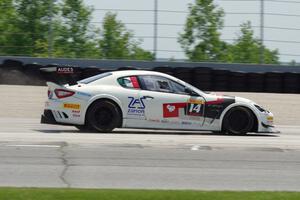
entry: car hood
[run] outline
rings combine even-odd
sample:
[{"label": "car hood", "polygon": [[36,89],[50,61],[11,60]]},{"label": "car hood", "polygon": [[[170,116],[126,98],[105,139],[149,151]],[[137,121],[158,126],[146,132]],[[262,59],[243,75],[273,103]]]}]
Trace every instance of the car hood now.
[{"label": "car hood", "polygon": [[215,98],[217,96],[219,98],[221,98],[227,100],[231,100],[229,99],[233,100],[238,103],[242,103],[253,104],[254,102],[252,100],[245,98],[237,96],[232,96],[226,95],[215,93],[211,92],[213,93],[209,93],[210,96]]},{"label": "car hood", "polygon": [[253,104],[254,102],[253,101],[246,98],[236,96],[235,98],[236,102],[242,103]]}]

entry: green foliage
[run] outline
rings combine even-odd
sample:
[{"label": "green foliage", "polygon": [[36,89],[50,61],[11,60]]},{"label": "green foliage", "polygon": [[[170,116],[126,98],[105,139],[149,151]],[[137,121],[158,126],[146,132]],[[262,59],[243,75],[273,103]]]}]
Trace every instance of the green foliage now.
[{"label": "green foliage", "polygon": [[13,0],[1,0],[0,3],[0,33],[1,31],[0,38],[0,45],[1,43],[4,47],[0,47],[0,52],[1,54],[5,54],[6,51],[4,50],[7,49],[8,51],[10,47],[12,42],[10,35],[14,35],[14,34],[16,31],[14,26],[12,23],[15,18],[16,15],[15,10],[13,3]]},{"label": "green foliage", "polygon": [[[36,47],[41,43],[45,43],[47,42],[50,12],[49,13],[49,8],[52,1],[46,0],[42,0],[38,1],[34,0],[15,0],[16,12],[16,18],[14,23],[17,33],[23,33],[13,37],[14,39],[13,46],[17,46],[17,48],[13,50],[17,53],[27,55],[34,55],[38,53],[44,53],[40,50],[44,51],[44,48]],[[53,8],[53,12],[56,13],[56,8]]]},{"label": "green foliage", "polygon": [[150,52],[146,51],[139,47],[139,42],[133,39],[133,34],[131,31],[127,30],[125,26],[121,21],[117,20],[117,15],[109,12],[105,15],[102,30],[101,39],[99,40],[99,44],[101,51],[103,57],[111,59],[132,59],[149,60],[153,60],[153,56]]},{"label": "green foliage", "polygon": [[213,61],[224,60],[226,56],[224,53],[224,49],[226,49],[226,45],[220,38],[220,34],[219,30],[223,27],[223,19],[224,14],[223,10],[217,7],[213,2],[213,0],[195,0],[195,4],[189,4],[189,14],[186,20],[183,34],[181,33],[178,40],[185,52],[189,59],[193,61],[199,61],[204,60]]},{"label": "green foliage", "polygon": [[93,9],[90,7],[84,5],[83,0],[63,0],[59,7],[60,15],[60,24],[56,28],[55,34],[54,54],[55,56],[62,57],[80,58],[93,56],[97,50],[96,49],[96,42],[93,42],[93,29],[90,25],[91,18]]},{"label": "green foliage", "polygon": [[[115,15],[110,13],[105,16],[102,33],[91,25],[93,8],[85,5],[83,0],[63,0],[59,1],[47,0],[0,0],[0,55],[22,55],[31,56],[48,57],[49,44],[52,49],[52,56],[57,57],[82,58],[115,58],[130,59],[153,60],[153,54],[142,49],[139,41],[133,40],[133,33],[129,31],[125,28],[124,24],[117,20]],[[51,26],[52,37],[49,37],[49,32]]]},{"label": "green foliage", "polygon": [[[260,56],[262,44],[261,44],[260,40],[254,37],[254,33],[252,29],[250,21],[241,25],[241,33],[232,46],[231,44],[230,51],[232,60],[230,60],[231,62],[246,63],[259,63],[260,61]],[[276,50],[270,50],[263,46],[264,50],[264,63],[267,64],[275,64],[279,63],[278,51]]]},{"label": "green foliage", "polygon": [[[245,23],[241,27],[241,34],[233,44],[226,43],[220,39],[220,31],[223,27],[223,20],[224,14],[223,10],[213,3],[213,0],[195,0],[194,4],[189,4],[189,14],[186,21],[183,33],[181,33],[178,40],[190,60],[195,61],[217,61],[228,62],[251,63],[260,63],[260,50],[262,46],[261,42],[256,38],[254,38],[254,34],[250,22]],[[270,50],[264,46],[264,64],[275,64],[279,63],[278,50]]]}]

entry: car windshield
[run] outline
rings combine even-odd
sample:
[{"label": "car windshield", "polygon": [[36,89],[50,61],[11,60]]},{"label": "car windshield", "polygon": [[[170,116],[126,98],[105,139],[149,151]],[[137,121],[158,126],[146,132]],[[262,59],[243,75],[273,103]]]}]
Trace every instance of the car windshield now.
[{"label": "car windshield", "polygon": [[208,94],[208,92],[203,91],[195,87],[190,84],[185,82],[187,88],[189,88],[197,93],[201,95],[201,93],[205,93]]},{"label": "car windshield", "polygon": [[100,74],[84,79],[79,81],[76,83],[83,84],[87,84],[91,83],[95,81],[111,75],[113,74],[109,72],[107,72],[105,73]]},{"label": "car windshield", "polygon": [[195,87],[188,83],[176,78],[177,81],[175,82],[179,83],[192,90],[198,94],[200,95],[204,93],[208,93],[206,92],[205,92]]}]

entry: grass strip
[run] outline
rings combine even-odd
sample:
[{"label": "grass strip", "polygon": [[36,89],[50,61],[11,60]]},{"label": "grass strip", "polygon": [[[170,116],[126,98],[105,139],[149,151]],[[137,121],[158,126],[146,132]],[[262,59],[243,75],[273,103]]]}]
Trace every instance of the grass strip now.
[{"label": "grass strip", "polygon": [[81,200],[85,199],[90,200],[300,200],[300,192],[242,192],[238,191],[234,192],[228,191],[205,191],[183,190],[126,190],[104,189],[77,189],[35,188],[0,188],[0,200]]}]

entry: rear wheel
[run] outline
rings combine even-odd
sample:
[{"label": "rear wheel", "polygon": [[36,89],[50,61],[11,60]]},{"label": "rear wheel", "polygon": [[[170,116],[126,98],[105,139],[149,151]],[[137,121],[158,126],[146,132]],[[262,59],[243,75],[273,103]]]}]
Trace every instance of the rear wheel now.
[{"label": "rear wheel", "polygon": [[87,125],[76,125],[75,127],[81,132],[90,132],[94,130],[90,129]]},{"label": "rear wheel", "polygon": [[227,113],[224,118],[223,125],[223,129],[224,131],[230,133],[228,134],[242,135],[246,134],[246,133],[251,131],[254,124],[254,118],[252,112],[248,109],[244,107],[235,107],[230,110]]},{"label": "rear wheel", "polygon": [[101,101],[98,101],[92,104],[88,110],[87,115],[87,126],[90,128],[95,130],[99,132],[110,132],[115,128],[120,127],[122,118],[120,109],[113,103],[110,101],[105,100]]}]

